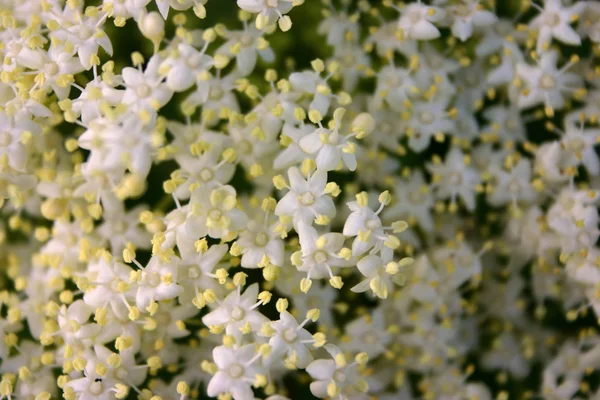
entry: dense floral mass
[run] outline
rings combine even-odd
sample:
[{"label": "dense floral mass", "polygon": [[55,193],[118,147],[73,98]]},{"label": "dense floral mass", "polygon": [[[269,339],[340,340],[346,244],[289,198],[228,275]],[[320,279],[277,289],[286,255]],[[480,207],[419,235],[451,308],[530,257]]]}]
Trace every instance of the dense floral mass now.
[{"label": "dense floral mass", "polygon": [[596,146],[600,141],[600,3],[592,0],[424,0],[409,2],[354,0],[225,0],[0,0],[0,341],[0,400],[102,400],[109,399],[180,400],[211,397],[223,400],[284,399],[383,400],[600,399],[600,255],[599,240],[600,162]]}]

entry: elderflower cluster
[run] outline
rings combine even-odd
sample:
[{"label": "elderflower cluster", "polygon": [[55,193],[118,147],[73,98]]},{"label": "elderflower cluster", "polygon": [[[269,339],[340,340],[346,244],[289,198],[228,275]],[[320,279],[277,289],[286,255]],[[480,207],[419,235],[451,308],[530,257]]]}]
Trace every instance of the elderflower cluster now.
[{"label": "elderflower cluster", "polygon": [[598,208],[600,204],[600,3],[593,0],[320,0],[0,0],[0,347],[0,400],[179,400],[213,398],[221,400],[371,400],[418,400],[600,399],[600,236]]}]

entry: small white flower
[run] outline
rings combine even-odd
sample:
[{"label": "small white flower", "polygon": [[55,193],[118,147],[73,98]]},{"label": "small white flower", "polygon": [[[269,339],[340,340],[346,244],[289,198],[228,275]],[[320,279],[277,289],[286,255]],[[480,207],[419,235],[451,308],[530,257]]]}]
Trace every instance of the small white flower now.
[{"label": "small white flower", "polygon": [[522,80],[525,87],[521,92],[518,99],[518,104],[520,108],[527,108],[540,104],[544,104],[547,108],[554,109],[563,109],[565,102],[565,94],[574,91],[582,86],[582,79],[574,73],[566,71],[572,66],[572,62],[568,63],[560,69],[557,68],[557,64],[559,53],[555,51],[552,51],[541,54],[537,68],[523,63],[519,63],[516,70],[518,77]]},{"label": "small white flower", "polygon": [[345,239],[343,235],[339,233],[326,233],[322,235],[318,234],[315,228],[303,222],[299,222],[297,229],[301,248],[300,257],[301,262],[297,262],[297,267],[299,271],[306,272],[308,280],[313,279],[333,278],[333,268],[340,267],[346,267],[350,265],[348,261],[342,258],[339,253],[343,246]]},{"label": "small white flower", "polygon": [[179,259],[172,257],[170,261],[162,262],[158,256],[153,256],[147,265],[141,272],[141,278],[137,283],[137,289],[135,299],[137,307],[141,310],[145,310],[151,303],[176,298],[184,289],[177,284]]},{"label": "small white flower", "polygon": [[255,344],[250,344],[237,348],[230,348],[223,346],[215,347],[213,351],[213,359],[218,368],[217,372],[211,379],[207,389],[207,394],[211,397],[215,397],[220,394],[231,393],[234,400],[254,400],[254,395],[251,387],[258,374],[263,374],[263,369],[258,361],[260,354],[255,353]]},{"label": "small white flower", "polygon": [[288,171],[290,190],[278,203],[275,210],[275,215],[284,215],[293,217],[294,221],[311,224],[317,216],[322,215],[332,219],[335,215],[335,206],[331,197],[325,193],[325,189],[327,182],[327,172],[321,170],[317,170],[310,176],[305,179],[297,167],[292,167]]},{"label": "small white flower", "polygon": [[463,42],[472,36],[474,27],[485,27],[493,24],[498,20],[495,14],[484,9],[480,4],[480,0],[462,0],[460,4],[449,7],[454,20],[451,28],[452,34]]},{"label": "small white flower", "polygon": [[266,362],[271,364],[280,360],[282,356],[285,356],[290,365],[294,365],[298,368],[305,368],[313,359],[312,355],[308,347],[314,343],[313,337],[307,330],[303,328],[311,319],[306,319],[300,325],[290,313],[284,311],[280,313],[280,319],[269,324],[275,331],[269,340],[269,344],[272,350],[270,355]]},{"label": "small white flower", "polygon": [[189,223],[193,225],[193,230],[197,237],[202,237],[207,235],[213,238],[224,238],[235,234],[244,227],[247,221],[247,216],[237,206],[237,194],[235,190],[232,186],[222,186],[211,191],[209,196],[198,188],[192,195],[190,202],[192,210],[192,215],[189,219]]},{"label": "small white flower", "polygon": [[434,176],[435,195],[439,198],[445,198],[450,197],[451,203],[455,203],[458,196],[461,198],[468,210],[473,210],[475,207],[475,187],[480,181],[480,176],[465,160],[464,155],[459,148],[453,147],[447,155],[444,164],[428,164],[427,168]]},{"label": "small white flower", "polygon": [[225,325],[227,334],[239,337],[243,334],[241,330],[248,322],[253,332],[258,332],[263,324],[269,320],[256,309],[262,304],[262,300],[257,302],[258,290],[258,284],[253,284],[246,289],[242,295],[239,285],[237,290],[232,291],[226,298],[221,301],[216,308],[202,318],[203,323],[208,326],[217,325]]},{"label": "small white flower", "polygon": [[282,266],[284,262],[284,241],[281,239],[280,234],[275,231],[275,224],[269,224],[269,216],[265,215],[262,221],[253,220],[248,223],[246,228],[240,234],[236,243],[242,248],[242,253],[241,266],[245,268],[257,268],[263,257],[267,257],[270,263],[278,266]]},{"label": "small white flower", "polygon": [[437,7],[428,6],[419,2],[406,5],[401,11],[401,15],[397,25],[404,33],[408,39],[421,40],[431,40],[440,37],[440,32],[434,23],[441,21],[445,16],[444,10]]},{"label": "small white flower", "polygon": [[310,385],[311,393],[318,398],[337,397],[356,399],[368,399],[368,396],[356,389],[367,386],[365,381],[361,379],[357,369],[358,366],[356,362],[350,363],[345,363],[345,358],[339,348],[329,343],[325,348],[333,359],[318,359],[309,364],[306,370],[314,380]]},{"label": "small white flower", "polygon": [[544,7],[543,9],[533,2],[532,5],[541,12],[539,15],[530,22],[531,26],[539,32],[537,42],[536,50],[541,53],[549,48],[553,38],[555,38],[564,43],[571,45],[577,45],[581,44],[581,39],[577,32],[569,25],[579,17],[585,6],[585,2],[576,2],[570,6],[564,8],[562,0],[544,0]]},{"label": "small white flower", "polygon": [[366,352],[370,358],[374,358],[388,350],[388,346],[392,340],[392,335],[386,331],[386,323],[384,317],[383,310],[380,306],[372,312],[369,316],[356,319],[347,324],[345,328],[346,333],[349,337],[350,341],[342,344],[342,349],[352,352]]},{"label": "small white flower", "polygon": [[160,64],[160,68],[166,68],[168,71],[166,75],[166,85],[172,90],[178,92],[184,91],[192,87],[196,81],[196,75],[202,72],[210,69],[213,65],[213,58],[205,54],[208,43],[205,43],[204,47],[200,52],[190,45],[183,43],[179,43],[176,48],[172,50],[168,57]]}]

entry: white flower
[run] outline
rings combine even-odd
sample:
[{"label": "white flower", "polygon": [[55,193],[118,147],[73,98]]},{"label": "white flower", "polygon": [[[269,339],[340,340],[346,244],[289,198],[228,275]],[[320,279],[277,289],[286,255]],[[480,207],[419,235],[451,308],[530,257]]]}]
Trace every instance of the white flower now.
[{"label": "white flower", "polygon": [[598,193],[592,190],[586,191],[585,190],[577,191],[570,188],[565,188],[561,192],[552,206],[548,211],[547,220],[550,227],[560,236],[561,242],[561,251],[568,253],[593,247],[600,235],[598,228],[598,215],[597,204],[599,197]]},{"label": "white flower", "polygon": [[25,120],[19,121],[12,118],[3,113],[0,113],[0,158],[9,166],[19,171],[25,171],[25,167],[27,162],[27,148],[25,144],[32,140],[38,140],[34,137],[41,133],[40,128],[34,121]]},{"label": "white flower", "polygon": [[339,253],[343,246],[345,239],[343,235],[339,233],[326,233],[322,235],[318,234],[315,228],[303,222],[299,222],[297,229],[300,241],[301,251],[292,256],[292,262],[294,262],[299,271],[306,272],[308,279],[322,279],[326,277],[333,278],[333,268],[340,267],[346,267],[350,265],[348,261],[340,256]]},{"label": "white flower", "polygon": [[431,189],[424,179],[423,175],[420,171],[416,171],[407,179],[398,180],[394,187],[392,204],[384,209],[383,216],[384,220],[389,220],[394,221],[398,220],[415,221],[424,230],[430,232],[434,230],[434,224],[430,209],[434,206],[434,201]]},{"label": "white flower", "polygon": [[240,112],[240,106],[233,90],[236,86],[236,81],[239,77],[239,73],[233,72],[224,77],[220,77],[220,71],[217,77],[213,77],[210,73],[206,71],[200,74],[196,83],[196,89],[186,98],[185,103],[196,106],[203,105],[202,122],[208,126],[214,126],[220,119],[219,115],[224,109],[236,112]]},{"label": "white flower", "polygon": [[427,168],[434,176],[433,181],[436,189],[435,193],[438,198],[450,198],[452,205],[456,202],[457,197],[461,198],[467,209],[472,211],[475,207],[475,188],[480,180],[479,174],[465,161],[465,157],[459,148],[453,147],[447,155],[444,164],[428,164]]},{"label": "white flower", "polygon": [[482,360],[485,367],[489,369],[495,369],[506,370],[511,373],[514,377],[519,378],[527,376],[531,367],[524,356],[523,351],[515,335],[509,332],[505,332],[493,340],[492,345],[492,349],[483,356]]},{"label": "white flower", "polygon": [[179,283],[184,289],[178,298],[184,303],[191,301],[203,291],[209,289],[218,292],[220,287],[215,279],[214,270],[216,266],[222,259],[228,250],[227,245],[212,245],[205,251],[198,252],[191,243],[185,246],[179,246],[178,248],[181,255],[181,260],[178,273]]},{"label": "white flower", "polygon": [[311,394],[319,398],[336,397],[356,399],[368,399],[368,396],[362,393],[360,389],[366,390],[368,386],[364,380],[360,378],[357,368],[357,362],[347,363],[344,356],[338,347],[329,343],[325,348],[333,359],[318,359],[309,364],[306,370],[314,380],[310,385]]},{"label": "white flower", "polygon": [[[390,252],[382,252],[382,256],[372,255],[368,255],[358,261],[357,267],[365,279],[351,289],[354,292],[361,293],[370,289],[374,295],[382,299],[386,299],[394,290],[394,284],[402,284],[405,278],[400,274],[401,266],[397,263],[393,261]],[[405,259],[405,262],[411,262],[411,259]]]},{"label": "white flower", "polygon": [[581,44],[581,39],[577,33],[570,25],[574,21],[579,17],[585,6],[585,2],[576,2],[570,6],[566,7],[562,6],[563,0],[544,0],[544,8],[542,9],[534,3],[531,4],[540,11],[540,15],[533,19],[530,24],[535,29],[539,31],[536,50],[541,53],[549,48],[553,38],[555,38],[564,43],[571,45],[577,45]]},{"label": "white flower", "polygon": [[557,64],[559,53],[555,51],[549,51],[540,56],[539,63],[537,67],[530,66],[523,63],[518,63],[516,71],[518,76],[522,81],[525,87],[520,93],[518,100],[518,104],[520,108],[528,108],[539,104],[543,104],[550,109],[563,109],[565,102],[565,97],[564,93],[574,91],[582,86],[582,81],[580,77],[574,73],[567,71],[573,63],[573,61],[558,69]]},{"label": "white flower", "polygon": [[313,95],[313,99],[309,106],[309,110],[317,110],[322,116],[326,115],[330,108],[333,96],[327,80],[331,77],[332,73],[324,78],[320,77],[320,72],[312,71],[306,71],[304,72],[295,72],[290,75],[289,81],[293,89],[300,92]]},{"label": "white flower", "polygon": [[403,103],[408,98],[411,88],[416,84],[409,71],[403,68],[395,68],[392,66],[385,66],[377,73],[377,86],[375,92],[375,97],[374,101],[381,107],[383,102],[396,111],[402,111],[404,107]]},{"label": "white flower", "polygon": [[303,328],[311,319],[306,319],[300,325],[290,313],[284,311],[280,313],[280,319],[269,324],[274,331],[273,335],[269,338],[269,344],[272,349],[268,359],[266,360],[267,364],[280,360],[282,356],[286,356],[286,362],[299,368],[305,368],[313,359],[312,355],[308,347],[314,343],[313,337],[307,330]]},{"label": "white flower", "polygon": [[378,307],[367,317],[357,318],[346,325],[345,330],[351,341],[341,344],[343,349],[352,352],[366,352],[370,358],[374,358],[388,350],[388,346],[392,340],[392,335],[386,331],[386,325],[382,308]]},{"label": "white flower", "polygon": [[130,105],[135,109],[153,112],[166,104],[171,99],[173,92],[164,82],[159,73],[159,69],[163,59],[158,55],[154,55],[148,62],[144,70],[128,67],[124,68],[122,72],[122,76],[126,90],[123,96],[123,102]]},{"label": "white flower", "polygon": [[207,235],[214,238],[225,238],[235,234],[245,226],[248,217],[237,207],[237,194],[235,190],[232,186],[222,186],[211,191],[209,196],[198,188],[192,195],[190,202],[192,210],[192,215],[189,220],[197,237],[202,237]]},{"label": "white flower", "polygon": [[455,131],[456,125],[446,110],[449,104],[449,98],[439,96],[428,102],[424,101],[414,102],[410,115],[410,119],[406,121],[406,133],[408,137],[408,144],[411,149],[416,152],[420,152],[424,150],[429,146],[431,138],[440,132],[441,134]]},{"label": "white flower", "polygon": [[134,298],[134,292],[129,281],[129,277],[132,270],[129,266],[118,262],[109,262],[102,257],[89,266],[88,279],[93,283],[91,289],[84,294],[83,300],[90,306],[96,308],[101,308],[109,306],[118,318],[126,318],[128,314],[129,304]]},{"label": "white flower", "polygon": [[256,24],[259,29],[262,29],[276,20],[279,19],[279,26],[284,31],[288,31],[291,26],[291,21],[288,16],[284,17],[294,6],[293,0],[237,0],[238,6],[242,9],[249,12],[259,14]]},{"label": "white flower", "polygon": [[262,31],[252,27],[247,27],[241,31],[226,31],[222,34],[227,40],[217,51],[217,53],[222,53],[236,59],[236,67],[242,76],[246,76],[250,74],[254,71],[259,56],[266,62],[270,63],[274,61],[275,55],[268,42],[264,39]]},{"label": "white flower", "polygon": [[463,42],[472,36],[474,27],[485,27],[493,24],[498,20],[495,14],[482,8],[480,4],[480,0],[462,0],[460,4],[449,7],[454,20],[451,28],[452,34]]},{"label": "white flower", "polygon": [[197,191],[209,191],[230,182],[235,172],[235,165],[221,158],[221,147],[224,147],[228,138],[222,137],[224,135],[213,136],[207,133],[198,138],[198,142],[210,143],[210,148],[200,155],[196,156],[189,154],[179,154],[176,159],[181,168],[178,176],[184,180],[177,188],[174,193],[177,198],[184,200],[189,198],[191,194]]},{"label": "white flower", "polygon": [[166,68],[168,72],[166,74],[166,85],[172,90],[176,92],[184,91],[190,88],[195,84],[197,75],[203,71],[209,70],[213,65],[213,58],[205,54],[206,49],[208,46],[208,41],[200,52],[190,45],[183,43],[179,43],[176,48],[172,49],[169,55],[160,65],[161,69]]},{"label": "white flower", "polygon": [[117,200],[112,207],[107,207],[107,203],[104,204],[104,211],[103,213],[104,221],[102,225],[98,227],[98,232],[103,238],[109,242],[114,253],[120,254],[129,242],[137,248],[149,248],[150,234],[140,226],[140,214],[144,211],[144,207],[137,207],[126,212],[123,208],[123,204]]},{"label": "white flower", "polygon": [[441,21],[445,15],[445,11],[437,7],[428,6],[419,2],[406,5],[401,11],[401,16],[398,21],[398,26],[404,33],[408,39],[423,40],[431,40],[439,37],[440,33],[438,29],[433,23]]},{"label": "white flower", "polygon": [[258,332],[263,324],[269,320],[256,309],[262,304],[262,300],[257,302],[258,290],[258,284],[251,284],[242,295],[240,287],[228,294],[226,298],[218,303],[217,307],[202,318],[202,322],[208,326],[217,325],[225,325],[227,334],[238,337],[242,335],[242,330],[245,330],[247,323],[253,332]]},{"label": "white flower", "polygon": [[261,355],[256,353],[254,344],[250,344],[237,348],[228,348],[224,346],[215,347],[213,351],[213,359],[218,368],[217,372],[211,379],[207,389],[207,394],[211,397],[215,397],[220,394],[230,393],[234,400],[254,400],[254,395],[251,387],[258,374],[263,374],[263,369],[257,360]]},{"label": "white flower", "polygon": [[594,147],[598,142],[600,138],[600,129],[584,129],[583,124],[579,127],[567,125],[565,132],[560,141],[561,145],[565,152],[571,154],[573,158],[573,166],[582,165],[585,167],[588,173],[594,176],[600,174],[600,161]]},{"label": "white flower", "polygon": [[242,254],[241,265],[245,268],[257,268],[263,257],[267,257],[270,263],[278,266],[282,266],[284,261],[284,241],[281,239],[280,234],[275,231],[275,224],[269,224],[269,216],[265,215],[262,221],[253,220],[249,222],[246,228],[240,234],[236,243],[242,248]]},{"label": "white flower", "polygon": [[330,218],[335,217],[335,207],[332,198],[325,193],[327,181],[327,172],[321,170],[317,170],[311,175],[305,179],[297,167],[293,167],[288,170],[289,186],[289,191],[278,203],[275,210],[275,215],[281,216],[283,215],[293,217],[294,221],[311,224],[316,217],[320,215]]},{"label": "white flower", "polygon": [[[111,56],[113,51],[112,44],[107,34],[100,28],[102,25],[102,20],[107,17],[99,12],[95,17],[80,17],[70,23],[72,24],[64,24],[65,28],[61,27],[50,34],[66,43],[67,39],[73,46],[78,55],[82,66],[87,70],[92,67],[92,57],[98,54],[99,47],[102,47]],[[68,10],[63,13],[68,15]]]},{"label": "white flower", "polygon": [[490,178],[493,192],[488,195],[488,200],[492,205],[497,206],[503,205],[511,202],[516,207],[518,202],[531,203],[536,199],[537,194],[531,183],[531,178],[532,166],[530,161],[526,159],[522,159],[513,167],[508,172],[500,168],[491,167],[490,172],[491,176]]},{"label": "white flower", "polygon": [[535,166],[536,170],[540,173],[545,181],[554,184],[567,181],[570,179],[570,167],[574,164],[572,155],[565,151],[559,141],[547,142],[540,146],[536,153]]},{"label": "white flower", "polygon": [[67,383],[65,391],[72,392],[77,399],[82,400],[110,400],[114,398],[114,385],[115,381],[105,380],[97,375],[87,375],[84,377],[72,380]]},{"label": "white flower", "polygon": [[328,129],[321,126],[309,134],[300,139],[299,144],[302,150],[306,153],[315,157],[318,170],[329,171],[337,169],[341,162],[351,171],[355,170],[357,165],[355,153],[356,143],[348,139],[355,135],[344,135],[339,132],[341,120],[336,118],[334,129]]},{"label": "white flower", "polygon": [[521,141],[526,139],[526,133],[525,124],[519,110],[515,107],[494,106],[486,109],[483,114],[485,119],[489,121],[489,125],[485,125],[482,130],[484,134],[489,134],[501,142],[512,141],[516,140]]},{"label": "white flower", "polygon": [[168,261],[163,261],[157,256],[153,256],[147,265],[141,272],[140,278],[137,282],[137,289],[135,299],[137,307],[141,310],[146,309],[151,303],[176,298],[184,289],[177,284],[179,259],[173,257]]}]

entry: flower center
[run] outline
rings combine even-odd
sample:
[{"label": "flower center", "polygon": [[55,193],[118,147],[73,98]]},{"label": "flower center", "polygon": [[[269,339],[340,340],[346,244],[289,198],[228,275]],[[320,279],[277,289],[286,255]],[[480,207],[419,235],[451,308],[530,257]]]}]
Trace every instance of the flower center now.
[{"label": "flower center", "polygon": [[278,0],[266,0],[265,3],[268,7],[276,8],[278,5]]},{"label": "flower center", "polygon": [[249,34],[245,34],[241,37],[240,41],[243,47],[248,47],[252,44],[254,40],[253,40],[252,36],[248,35]]},{"label": "flower center", "polygon": [[341,371],[336,371],[333,377],[335,381],[340,382],[345,382],[346,379],[346,375]]},{"label": "flower center", "polygon": [[158,273],[154,272],[154,273],[149,274],[147,281],[149,285],[153,287],[157,287],[161,282],[160,276]]},{"label": "flower center", "polygon": [[214,86],[212,87],[211,88],[210,93],[209,95],[212,100],[220,100],[223,96],[224,93],[222,89],[218,86]]},{"label": "flower center", "polygon": [[283,338],[286,342],[291,343],[295,342],[297,339],[297,335],[296,330],[292,328],[287,328],[283,333]]},{"label": "flower center", "polygon": [[467,75],[465,79],[465,83],[466,83],[468,87],[477,87],[479,83],[479,80],[477,76],[473,75]]},{"label": "flower center", "polygon": [[248,140],[244,139],[239,144],[239,148],[241,153],[246,154],[251,154],[252,152],[253,147],[251,143]]},{"label": "flower center", "polygon": [[100,380],[95,380],[89,387],[89,392],[93,395],[97,396],[101,394],[103,392],[103,388],[102,381]]},{"label": "flower center", "polygon": [[256,235],[254,241],[257,246],[264,247],[268,242],[268,237],[265,233],[261,232]]},{"label": "flower center", "polygon": [[546,73],[545,72],[540,79],[540,84],[541,88],[547,90],[554,89],[556,85],[556,79],[550,74]]},{"label": "flower center", "polygon": [[392,126],[391,124],[386,122],[387,123],[382,123],[380,127],[380,131],[385,134],[388,134],[392,132]]},{"label": "flower center", "polygon": [[419,191],[413,191],[408,194],[408,198],[411,203],[416,205],[422,203],[423,201],[423,197]]},{"label": "flower center", "polygon": [[546,12],[544,16],[544,19],[545,23],[551,27],[553,27],[557,26],[560,22],[560,17],[557,13],[553,12]]},{"label": "flower center", "polygon": [[188,277],[194,279],[198,278],[201,275],[200,270],[198,266],[190,266],[188,269]]},{"label": "flower center", "polygon": [[363,341],[365,344],[372,345],[376,344],[378,340],[376,335],[373,332],[369,331],[363,335]]},{"label": "flower center", "polygon": [[30,362],[29,365],[29,369],[34,372],[35,372],[39,371],[42,367],[43,365],[39,357],[33,357]]},{"label": "flower center", "polygon": [[125,232],[127,227],[126,223],[120,219],[113,224],[113,232],[119,234],[121,234]]},{"label": "flower center", "polygon": [[143,98],[149,97],[151,93],[151,89],[148,85],[144,84],[140,84],[136,89],[136,92],[138,96],[138,97]]},{"label": "flower center", "polygon": [[79,31],[78,30],[78,35],[81,40],[85,40],[89,39],[92,35],[93,34],[92,29],[85,25],[81,25]]},{"label": "flower center", "polygon": [[240,307],[239,306],[235,306],[232,310],[230,314],[231,318],[235,321],[239,321],[243,319],[245,315],[245,311]]},{"label": "flower center", "polygon": [[228,369],[228,373],[231,378],[236,379],[242,377],[244,371],[243,367],[239,364],[235,363],[237,364],[232,364]]},{"label": "flower center", "polygon": [[518,124],[516,120],[512,118],[508,118],[505,123],[505,127],[507,131],[512,132],[516,131],[518,127]]},{"label": "flower center", "polygon": [[521,187],[520,183],[516,180],[512,180],[514,181],[511,181],[508,187],[508,188],[511,193],[517,193],[520,191]]},{"label": "flower center", "polygon": [[502,21],[498,22],[494,28],[494,29],[498,35],[504,37],[510,33],[510,25],[507,24]]},{"label": "flower center", "polygon": [[376,219],[370,219],[365,224],[368,229],[373,230],[374,230],[380,227],[380,222]]},{"label": "flower center", "polygon": [[192,69],[198,69],[196,68],[200,66],[202,56],[197,54],[195,54],[187,60],[186,61],[186,65]]},{"label": "flower center", "polygon": [[348,54],[344,55],[342,60],[344,65],[348,67],[352,66],[354,65],[356,61],[355,57],[351,54]]},{"label": "flower center", "polygon": [[156,320],[159,325],[165,327],[171,323],[172,319],[170,313],[166,312],[161,312],[163,313],[159,313],[156,317]]},{"label": "flower center", "polygon": [[328,259],[328,255],[324,251],[318,250],[320,251],[315,252],[313,256],[313,259],[316,263],[321,264],[325,263]]},{"label": "flower center", "polygon": [[56,75],[59,71],[59,67],[58,66],[55,62],[50,62],[52,63],[47,63],[44,67],[44,71],[48,76],[52,76]]},{"label": "flower center", "polygon": [[309,206],[313,204],[314,204],[315,200],[313,194],[310,192],[304,192],[299,198],[300,203],[305,206]]},{"label": "flower center", "polygon": [[213,220],[214,221],[218,221],[222,216],[222,215],[221,211],[217,209],[213,209],[213,210],[209,212],[209,219]]},{"label": "flower center", "polygon": [[574,139],[569,140],[568,145],[567,145],[570,150],[574,152],[580,152],[585,149],[585,143],[582,139],[578,138],[574,138]]},{"label": "flower center", "polygon": [[205,168],[201,170],[199,175],[200,179],[204,182],[208,182],[212,180],[214,176],[213,172],[209,168]]},{"label": "flower center", "polygon": [[127,378],[128,374],[127,370],[126,369],[121,367],[122,368],[118,368],[115,372],[115,375],[118,379],[123,380]]},{"label": "flower center", "polygon": [[419,120],[422,124],[427,125],[429,125],[434,122],[435,117],[434,116],[430,111],[422,111],[419,115]]},{"label": "flower center", "polygon": [[449,179],[449,183],[452,185],[458,185],[462,183],[462,176],[461,174],[457,172],[454,172],[450,174]]}]

